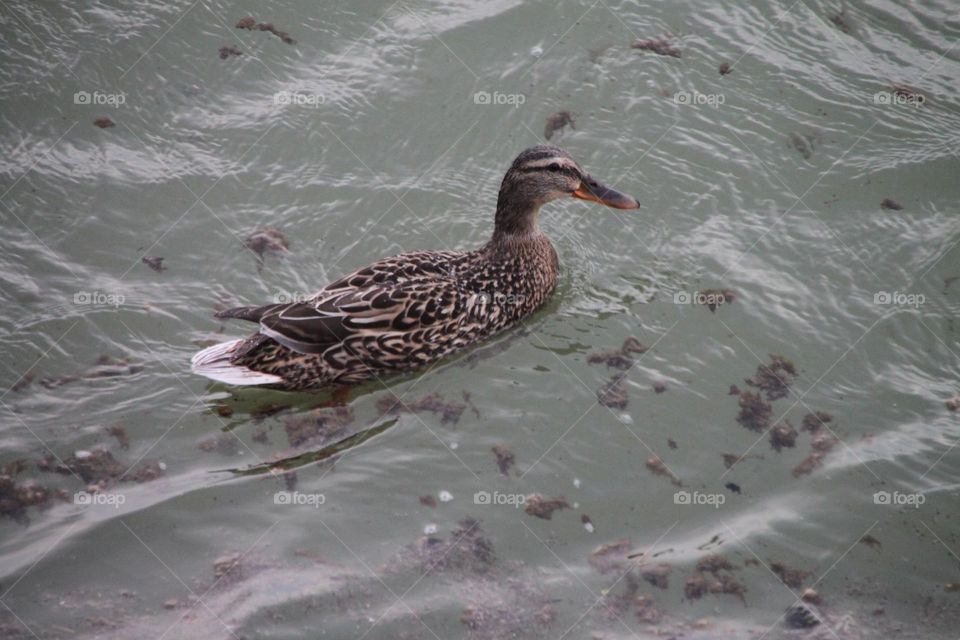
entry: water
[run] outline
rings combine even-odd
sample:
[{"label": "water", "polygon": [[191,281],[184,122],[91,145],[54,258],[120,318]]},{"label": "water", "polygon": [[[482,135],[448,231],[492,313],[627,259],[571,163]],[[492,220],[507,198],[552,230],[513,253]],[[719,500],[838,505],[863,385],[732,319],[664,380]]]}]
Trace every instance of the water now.
[{"label": "water", "polygon": [[[956,638],[960,542],[957,530],[960,417],[944,404],[957,393],[960,239],[957,139],[960,14],[950,2],[847,2],[848,35],[829,20],[839,7],[827,2],[537,3],[463,1],[454,3],[92,3],[7,3],[1,8],[2,183],[2,378],[2,452],[0,462],[29,461],[13,480],[65,494],[0,520],[0,618],[4,637],[433,638],[652,637],[658,632],[725,638],[790,636],[781,615],[809,587],[822,598],[816,637]],[[520,334],[418,376],[367,386],[351,399],[352,419],[330,442],[376,425],[378,435],[336,456],[296,469],[296,477],[229,472],[323,447],[291,448],[285,427],[328,397],[232,390],[190,375],[187,361],[200,344],[244,331],[211,319],[215,304],[264,302],[307,292],[380,256],[415,249],[470,248],[486,241],[501,173],[520,149],[539,142],[548,114],[573,111],[576,124],[553,137],[599,178],[639,198],[642,210],[618,213],[575,201],[552,204],[541,216],[563,262],[563,279],[553,302]],[[829,411],[838,443],[808,476],[791,473],[812,451],[809,432],[777,454],[762,435],[737,425],[737,398],[727,393],[772,354],[783,354],[799,372],[789,396],[773,402],[773,418],[799,426],[809,411]],[[38,469],[36,461],[107,449],[127,474],[88,506],[74,501],[83,479]],[[589,352],[617,347],[630,334],[651,348],[628,373],[625,409],[600,407],[595,393],[617,371],[587,362]],[[380,416],[378,401],[434,395],[466,407],[456,422],[429,411]],[[697,563],[716,552],[734,564],[727,593],[696,595]],[[291,252],[258,265],[243,239],[266,225],[285,231]],[[82,379],[48,389],[39,380],[88,370],[101,355],[129,359],[128,375]],[[542,520],[512,504],[534,492],[571,505]],[[716,310],[674,301],[717,287],[735,291],[735,301]],[[670,33],[680,59],[629,49],[632,40]],[[232,28],[246,14],[290,32],[294,46],[267,32]],[[920,106],[892,97],[891,81],[915,86],[927,100]],[[664,591],[639,576],[659,562],[670,566]],[[777,563],[809,574],[789,588],[772,571]],[[683,483],[680,488],[646,468],[654,455]],[[492,446],[512,451],[516,466],[501,476]],[[722,453],[754,454],[727,471]],[[144,254],[165,258],[159,274],[139,261]],[[127,449],[105,429],[120,425],[130,441]],[[130,481],[148,463],[161,478]],[[217,49],[231,44],[244,53],[221,61]],[[267,404],[290,405],[277,415],[258,415]],[[626,540],[598,562],[594,550]],[[898,201],[903,210],[881,209],[884,197]],[[502,504],[476,504],[477,491]]]}]

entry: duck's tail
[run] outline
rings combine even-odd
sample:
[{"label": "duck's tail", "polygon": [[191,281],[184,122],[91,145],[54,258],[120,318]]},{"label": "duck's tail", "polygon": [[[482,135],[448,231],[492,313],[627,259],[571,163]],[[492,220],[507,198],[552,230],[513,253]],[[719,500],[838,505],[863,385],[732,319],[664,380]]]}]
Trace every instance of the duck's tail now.
[{"label": "duck's tail", "polygon": [[191,362],[193,372],[211,379],[231,385],[239,385],[243,386],[256,385],[279,384],[285,382],[280,376],[255,371],[245,366],[233,363],[232,359],[238,349],[246,340],[245,337],[213,345],[202,350],[194,355]]}]

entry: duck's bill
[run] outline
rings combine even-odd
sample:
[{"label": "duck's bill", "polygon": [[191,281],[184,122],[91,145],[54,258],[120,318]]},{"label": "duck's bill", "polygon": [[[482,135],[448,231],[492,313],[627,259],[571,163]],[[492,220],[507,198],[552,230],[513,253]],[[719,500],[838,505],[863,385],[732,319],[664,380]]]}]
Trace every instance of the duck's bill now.
[{"label": "duck's bill", "polygon": [[606,186],[592,179],[582,181],[580,186],[572,194],[573,197],[580,199],[597,202],[613,208],[622,209],[637,209],[640,205],[636,199],[628,195]]}]

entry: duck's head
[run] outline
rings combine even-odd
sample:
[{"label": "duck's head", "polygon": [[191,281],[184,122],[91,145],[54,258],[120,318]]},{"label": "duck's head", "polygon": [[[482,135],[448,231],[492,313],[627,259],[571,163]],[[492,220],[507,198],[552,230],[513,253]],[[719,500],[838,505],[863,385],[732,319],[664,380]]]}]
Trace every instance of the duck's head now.
[{"label": "duck's head", "polygon": [[539,208],[548,202],[562,198],[571,197],[598,202],[607,206],[620,209],[634,209],[639,207],[637,200],[630,196],[603,185],[591,176],[565,150],[549,145],[538,145],[527,149],[518,155],[504,177],[499,193],[495,223],[497,233],[522,234],[536,232]]}]

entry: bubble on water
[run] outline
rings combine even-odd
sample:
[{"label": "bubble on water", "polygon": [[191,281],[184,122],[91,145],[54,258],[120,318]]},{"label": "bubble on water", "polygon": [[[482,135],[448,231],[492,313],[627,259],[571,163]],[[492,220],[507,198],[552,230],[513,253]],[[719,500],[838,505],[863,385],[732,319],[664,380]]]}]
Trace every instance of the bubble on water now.
[{"label": "bubble on water", "polygon": [[453,495],[449,491],[443,490],[438,493],[438,497],[441,502],[449,502],[453,500]]},{"label": "bubble on water", "polygon": [[574,478],[573,481],[573,485],[574,487],[579,489],[580,488],[582,483],[580,479],[578,478]]},{"label": "bubble on water", "polygon": [[424,535],[431,535],[437,533],[439,527],[435,524],[431,523],[424,526]]},{"label": "bubble on water", "polygon": [[455,450],[458,448],[459,444],[456,442],[451,442],[449,446],[449,447],[451,450]]},{"label": "bubble on water", "polygon": [[622,413],[619,417],[620,421],[624,424],[628,425],[633,424],[633,419],[631,415],[626,413]]},{"label": "bubble on water", "polygon": [[579,504],[578,502],[574,502],[572,505],[573,510],[574,509],[578,509],[580,505]]},{"label": "bubble on water", "polygon": [[530,49],[530,55],[536,57],[540,57],[543,53],[543,49],[542,47],[538,45],[539,46],[535,46]]},{"label": "bubble on water", "polygon": [[77,460],[89,458],[92,456],[92,452],[85,450],[77,450],[74,455]]},{"label": "bubble on water", "polygon": [[589,521],[588,521],[584,523],[584,527],[589,533],[593,533],[595,530],[593,523]]},{"label": "bubble on water", "polygon": [[166,463],[161,461],[161,462],[158,463],[159,468],[164,471],[168,468],[167,467]]}]

